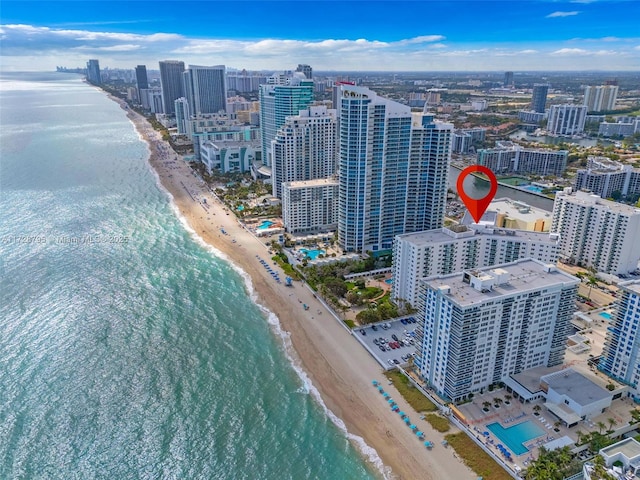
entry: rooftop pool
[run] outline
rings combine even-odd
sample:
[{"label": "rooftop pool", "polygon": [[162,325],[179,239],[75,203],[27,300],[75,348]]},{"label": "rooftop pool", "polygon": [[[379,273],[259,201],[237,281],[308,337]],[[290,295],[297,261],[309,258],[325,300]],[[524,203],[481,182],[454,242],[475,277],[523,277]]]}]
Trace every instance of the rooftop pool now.
[{"label": "rooftop pool", "polygon": [[537,437],[544,435],[546,432],[533,422],[529,420],[506,428],[497,422],[487,425],[487,429],[491,431],[498,439],[516,455],[521,455],[529,451],[523,444]]}]

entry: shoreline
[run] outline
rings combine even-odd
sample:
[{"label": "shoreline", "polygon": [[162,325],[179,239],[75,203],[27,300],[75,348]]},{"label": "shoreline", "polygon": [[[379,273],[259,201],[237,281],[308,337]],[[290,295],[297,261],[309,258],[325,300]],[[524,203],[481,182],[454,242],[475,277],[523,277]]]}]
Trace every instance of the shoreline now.
[{"label": "shoreline", "polygon": [[[436,480],[441,478],[474,479],[478,477],[452,451],[439,445],[444,437],[423,420],[415,422],[436,447],[429,452],[409,429],[392,412],[371,384],[371,380],[386,381],[380,366],[342,326],[303,283],[296,281],[293,288],[276,283],[255,257],[271,262],[266,246],[245,229],[233,213],[228,212],[202,182],[141,115],[125,106],[125,102],[108,94],[108,98],[119,104],[149,150],[148,163],[162,189],[168,193],[172,207],[182,223],[213,254],[228,262],[241,275],[251,299],[265,315],[275,334],[282,339],[285,353],[302,382],[330,419],[345,435],[363,457],[371,469],[384,478],[403,479],[423,478]],[[418,416],[392,385],[384,387],[395,398],[400,407],[414,418]],[[310,306],[308,311],[303,310],[302,303]],[[458,430],[452,426],[451,434]]]}]

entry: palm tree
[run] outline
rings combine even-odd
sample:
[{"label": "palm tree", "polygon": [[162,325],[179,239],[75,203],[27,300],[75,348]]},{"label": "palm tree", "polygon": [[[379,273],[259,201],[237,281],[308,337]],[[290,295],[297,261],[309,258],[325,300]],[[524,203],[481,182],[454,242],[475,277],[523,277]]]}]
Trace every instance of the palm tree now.
[{"label": "palm tree", "polygon": [[496,406],[500,406],[503,402],[503,399],[501,397],[498,397],[494,398],[494,403]]},{"label": "palm tree", "polygon": [[599,430],[599,433],[603,432],[602,431],[606,426],[603,422],[599,421],[596,424]]},{"label": "palm tree", "polygon": [[561,424],[561,421],[556,421],[554,424],[554,428],[557,429],[561,426],[562,422]]},{"label": "palm tree", "polygon": [[577,440],[577,444],[580,445],[586,440],[587,435],[585,435],[585,433],[579,430],[577,432],[576,430]]},{"label": "palm tree", "polygon": [[487,412],[490,406],[491,406],[491,402],[487,401],[483,402],[483,407]]},{"label": "palm tree", "polygon": [[537,414],[541,411],[541,407],[540,405],[536,405],[533,407],[533,411]]},{"label": "palm tree", "polygon": [[509,404],[511,399],[514,398],[510,395],[505,395],[505,403]]},{"label": "palm tree", "polygon": [[613,430],[613,428],[616,424],[617,426],[617,422],[614,418],[610,417],[607,420],[608,425],[609,423],[610,430]]},{"label": "palm tree", "polygon": [[597,279],[593,276],[589,276],[587,281],[587,285],[589,286],[588,298],[590,301],[590,297],[593,286],[597,285],[598,283]]}]

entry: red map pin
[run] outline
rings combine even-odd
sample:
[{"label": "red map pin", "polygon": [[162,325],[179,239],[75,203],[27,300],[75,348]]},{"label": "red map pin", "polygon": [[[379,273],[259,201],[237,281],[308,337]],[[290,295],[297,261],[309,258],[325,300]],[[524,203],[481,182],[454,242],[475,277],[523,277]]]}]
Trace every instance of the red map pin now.
[{"label": "red map pin", "polygon": [[[457,180],[457,187],[458,193],[476,223],[479,222],[495,195],[498,187],[498,182],[493,172],[487,167],[480,165],[473,165],[462,170]],[[466,195],[463,189],[464,178],[472,172],[480,172],[484,174],[489,178],[490,184],[490,191],[486,197],[479,199],[474,199]]]}]

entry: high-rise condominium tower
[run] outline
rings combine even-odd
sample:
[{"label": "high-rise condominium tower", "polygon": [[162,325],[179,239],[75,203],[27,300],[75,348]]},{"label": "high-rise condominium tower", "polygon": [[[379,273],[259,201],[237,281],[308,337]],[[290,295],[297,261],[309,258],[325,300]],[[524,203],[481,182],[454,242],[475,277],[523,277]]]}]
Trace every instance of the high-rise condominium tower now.
[{"label": "high-rise condominium tower", "polygon": [[586,106],[589,112],[597,112],[614,110],[619,87],[616,85],[602,85],[598,86],[585,86],[584,102],[583,105]]},{"label": "high-rise condominium tower", "polygon": [[549,88],[549,84],[534,84],[532,95],[531,110],[540,113],[544,113],[546,104],[547,96]]},{"label": "high-rise condominium tower", "polygon": [[417,353],[415,362],[426,382],[442,396],[458,402],[468,394],[480,391],[492,384],[506,380],[509,376],[535,367],[560,365],[563,361],[569,323],[575,309],[575,301],[579,280],[551,266],[528,258],[493,268],[486,268],[430,278],[423,280],[418,304]]},{"label": "high-rise condominium tower", "polygon": [[189,65],[189,69],[182,74],[185,96],[190,104],[190,115],[210,114],[222,111],[226,112],[226,106],[227,93],[225,67],[224,65],[212,66],[201,66]]},{"label": "high-rise condominium tower", "polygon": [[101,75],[100,71],[99,62],[97,59],[92,59],[87,62],[87,80],[91,83],[95,85],[101,85]]},{"label": "high-rise condominium tower", "polygon": [[184,96],[182,74],[185,69],[184,62],[171,60],[159,61],[164,113],[172,116],[175,112],[175,108],[174,104],[175,100]]},{"label": "high-rise condominium tower", "polygon": [[340,148],[339,163],[340,189],[338,223],[339,245],[345,251],[373,251],[391,249],[395,235],[418,230],[440,227],[443,219],[448,167],[453,125],[434,121],[431,116],[424,114],[413,117],[409,107],[381,97],[367,88],[341,84],[339,97],[340,109]]},{"label": "high-rise condominium tower", "polygon": [[314,106],[301,110],[299,114],[287,117],[285,123],[279,130],[271,144],[272,158],[272,177],[273,195],[282,199],[282,183],[289,182],[327,178],[335,173],[337,161],[337,123],[335,110],[329,110],[323,106]]},{"label": "high-rise condominium tower", "polygon": [[564,193],[558,192],[554,202],[551,231],[560,235],[560,255],[563,260],[589,268],[594,268],[600,272],[612,274],[626,274],[636,269],[640,258],[640,249],[637,242],[640,237],[640,208],[605,200],[596,195],[580,191],[573,193],[568,188]]},{"label": "high-rise condominium tower", "polygon": [[272,162],[271,142],[275,137],[280,127],[285,123],[286,117],[299,114],[300,111],[305,109],[313,102],[313,81],[306,79],[301,72],[282,80],[282,84],[276,84],[260,85],[260,130],[262,142],[262,157],[264,165],[271,166]]},{"label": "high-rise condominium tower", "polygon": [[141,96],[140,93],[141,90],[149,88],[148,83],[148,79],[146,67],[145,65],[139,65],[135,67],[136,80],[136,84],[138,91],[139,97]]}]

